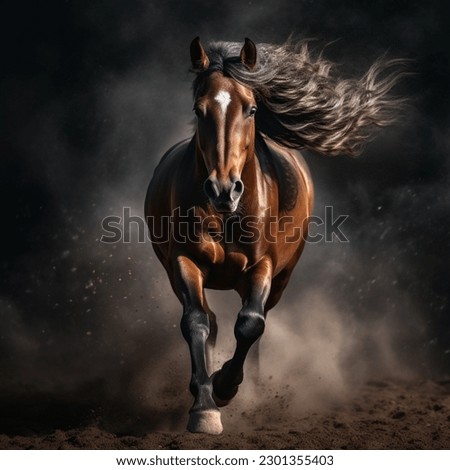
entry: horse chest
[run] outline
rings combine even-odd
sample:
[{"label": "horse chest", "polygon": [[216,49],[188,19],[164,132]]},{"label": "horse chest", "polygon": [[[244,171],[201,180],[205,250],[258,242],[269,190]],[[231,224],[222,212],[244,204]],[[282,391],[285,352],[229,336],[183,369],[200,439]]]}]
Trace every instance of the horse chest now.
[{"label": "horse chest", "polygon": [[224,225],[216,223],[209,223],[207,226],[203,225],[204,229],[201,233],[197,232],[199,243],[191,244],[190,249],[191,257],[197,261],[205,270],[208,273],[205,287],[221,289],[232,289],[242,280],[246,270],[256,262],[254,250],[255,246],[251,244],[243,244],[239,242],[239,238],[236,238],[237,232],[234,233],[236,239],[231,239],[231,231],[221,230]]},{"label": "horse chest", "polygon": [[251,264],[251,257],[238,247],[231,245],[227,245],[220,242],[213,242],[204,245],[202,248],[205,256],[203,263],[208,273],[207,279],[205,287],[224,289],[230,289],[240,282],[247,269]]},{"label": "horse chest", "polygon": [[245,271],[250,262],[251,257],[251,253],[246,253],[243,248],[233,243],[227,243],[223,240],[209,238],[205,238],[197,247],[197,253],[202,260],[204,264],[208,265],[217,269],[235,273],[236,274]]}]

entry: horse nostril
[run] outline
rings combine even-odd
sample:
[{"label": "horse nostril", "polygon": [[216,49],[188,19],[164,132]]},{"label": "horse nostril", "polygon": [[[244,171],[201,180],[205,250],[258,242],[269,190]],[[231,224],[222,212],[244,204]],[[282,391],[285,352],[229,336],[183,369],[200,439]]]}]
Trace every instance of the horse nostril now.
[{"label": "horse nostril", "polygon": [[242,181],[243,180],[238,179],[240,180],[235,181],[231,192],[231,199],[234,200],[238,199],[243,192],[244,190],[244,185]]},{"label": "horse nostril", "polygon": [[217,182],[216,182],[209,178],[207,178],[204,183],[204,191],[208,198],[215,200],[219,195],[220,194]]}]

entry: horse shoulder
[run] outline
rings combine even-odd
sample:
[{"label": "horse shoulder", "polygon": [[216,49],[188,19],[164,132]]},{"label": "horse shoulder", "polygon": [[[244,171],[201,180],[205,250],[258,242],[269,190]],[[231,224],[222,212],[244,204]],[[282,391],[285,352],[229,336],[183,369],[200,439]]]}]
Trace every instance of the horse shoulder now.
[{"label": "horse shoulder", "polygon": [[187,139],[177,143],[168,150],[163,156],[155,168],[152,178],[148,187],[145,203],[145,212],[146,216],[151,215],[155,216],[160,215],[170,215],[171,209],[171,196],[173,183],[174,179],[179,171],[183,158],[190,149],[191,139]]},{"label": "horse shoulder", "polygon": [[278,232],[276,236],[276,243],[272,246],[275,250],[275,274],[279,273],[288,266],[290,270],[294,267],[303,249],[308,229],[308,220],[312,213],[313,197],[313,185],[307,163],[298,151],[282,147],[271,141],[266,141],[266,155],[271,179],[275,180],[278,193]]},{"label": "horse shoulder", "polygon": [[170,148],[163,156],[155,168],[153,175],[148,187],[144,205],[144,212],[149,231],[149,235],[155,252],[163,265],[168,269],[170,268],[169,250],[170,244],[170,220],[173,210],[172,198],[173,192],[173,183],[174,179],[179,172],[180,166],[186,153],[190,151],[191,139],[187,139],[179,142]]}]

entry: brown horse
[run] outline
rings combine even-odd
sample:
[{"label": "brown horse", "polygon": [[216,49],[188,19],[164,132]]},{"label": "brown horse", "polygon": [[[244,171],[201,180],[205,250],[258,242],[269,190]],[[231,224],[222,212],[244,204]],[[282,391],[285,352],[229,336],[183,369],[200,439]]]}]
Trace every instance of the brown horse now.
[{"label": "brown horse", "polygon": [[[223,431],[218,407],[225,405],[235,396],[242,381],[244,361],[251,347],[263,333],[267,314],[279,301],[305,245],[313,201],[313,187],[307,166],[295,148],[306,147],[325,154],[357,154],[360,146],[368,137],[368,129],[373,125],[386,125],[392,118],[392,111],[399,103],[386,96],[399,75],[394,73],[381,80],[376,77],[385,67],[378,61],[361,80],[336,80],[329,75],[331,65],[322,59],[311,60],[306,44],[277,46],[261,45],[257,48],[248,38],[243,47],[233,43],[214,43],[205,51],[197,37],[191,44],[191,63],[196,76],[194,83],[194,110],[197,117],[197,129],[192,139],[177,144],[166,153],[157,167],[147,193],[145,211],[155,252],[166,270],[173,289],[183,306],[181,329],[190,350],[192,369],[190,390],[194,397],[188,424],[188,431],[217,434]],[[207,304],[204,288],[236,290],[243,301],[235,326],[236,348],[234,354],[219,371],[208,371],[206,357],[210,346],[214,346],[217,332],[216,317]]]}]

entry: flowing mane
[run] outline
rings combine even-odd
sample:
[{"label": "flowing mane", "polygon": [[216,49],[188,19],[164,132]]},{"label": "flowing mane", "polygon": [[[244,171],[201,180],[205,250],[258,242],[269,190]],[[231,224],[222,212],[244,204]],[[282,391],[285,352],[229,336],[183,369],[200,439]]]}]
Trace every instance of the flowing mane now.
[{"label": "flowing mane", "polygon": [[322,154],[358,156],[363,146],[373,135],[374,128],[388,125],[394,121],[405,100],[391,96],[390,91],[404,73],[401,68],[405,61],[397,59],[391,60],[378,59],[361,79],[343,79],[335,75],[335,66],[320,56],[312,57],[306,40],[298,43],[288,42],[282,45],[262,44],[257,45],[258,58],[254,68],[250,69],[240,62],[239,54],[242,44],[230,42],[214,42],[205,48],[209,59],[209,68],[197,76],[194,82],[194,95],[205,75],[216,70],[253,89],[258,101],[258,111],[255,117],[258,131],[282,145],[292,148],[307,148]]}]

